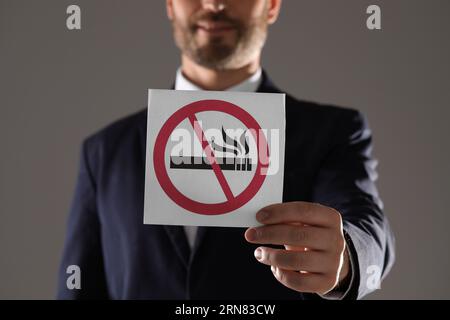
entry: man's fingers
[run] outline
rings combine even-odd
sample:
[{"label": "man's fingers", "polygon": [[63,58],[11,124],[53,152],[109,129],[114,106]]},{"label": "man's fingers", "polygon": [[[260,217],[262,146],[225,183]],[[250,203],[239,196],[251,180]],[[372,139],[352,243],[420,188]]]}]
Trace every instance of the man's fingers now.
[{"label": "man's fingers", "polygon": [[246,240],[252,243],[261,244],[287,245],[307,247],[308,248],[318,250],[325,250],[330,248],[334,243],[334,239],[332,239],[332,233],[327,229],[308,226],[299,226],[284,224],[280,224],[278,225],[269,225],[256,228],[251,228],[246,231],[245,236]]},{"label": "man's fingers", "polygon": [[262,209],[257,213],[256,217],[258,221],[264,224],[295,223],[295,222],[313,226],[328,227],[332,227],[341,224],[341,217],[337,210],[318,204],[307,202],[295,201],[297,202],[290,202],[270,205]]},{"label": "man's fingers", "polygon": [[[291,202],[287,203],[276,204],[265,207],[258,212],[255,218],[265,226],[247,229],[245,237],[250,243],[284,245],[286,250],[261,247],[255,250],[255,257],[263,264],[270,265],[275,278],[281,283],[287,287],[300,292],[307,292],[323,294],[328,292],[334,288],[340,276],[341,255],[345,247],[345,240],[342,233],[342,218],[339,212],[332,208],[318,204],[305,202]],[[287,250],[291,248],[304,248],[311,249],[306,251]]]},{"label": "man's fingers", "polygon": [[294,271],[286,270],[276,267],[271,267],[272,272],[277,280],[284,285],[289,288],[295,290],[299,292],[314,293],[324,294],[328,292],[334,288],[337,282],[337,278],[321,274],[307,273],[302,273]]},{"label": "man's fingers", "polygon": [[332,272],[334,268],[339,266],[334,266],[329,262],[334,260],[329,258],[326,253],[314,251],[297,251],[280,249],[276,249],[265,247],[260,247],[255,250],[255,258],[261,263],[277,267],[282,269],[296,271],[305,271],[315,273],[325,273]]}]

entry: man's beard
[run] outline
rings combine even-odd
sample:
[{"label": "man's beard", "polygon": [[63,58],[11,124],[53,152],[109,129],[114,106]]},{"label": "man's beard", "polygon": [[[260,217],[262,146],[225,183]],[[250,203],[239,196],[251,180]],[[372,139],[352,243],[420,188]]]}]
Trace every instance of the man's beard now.
[{"label": "man's beard", "polygon": [[[228,16],[222,12],[217,14],[213,13],[202,13],[192,16],[189,20],[187,26],[180,24],[174,17],[173,26],[175,41],[181,52],[196,63],[207,68],[217,70],[224,70],[240,68],[249,63],[252,59],[258,55],[264,44],[267,36],[267,29],[266,14],[246,25]],[[206,21],[226,23],[234,28],[236,42],[230,43],[226,43],[222,37],[211,37],[207,44],[203,45],[199,44],[195,36],[198,31],[197,21]]]}]

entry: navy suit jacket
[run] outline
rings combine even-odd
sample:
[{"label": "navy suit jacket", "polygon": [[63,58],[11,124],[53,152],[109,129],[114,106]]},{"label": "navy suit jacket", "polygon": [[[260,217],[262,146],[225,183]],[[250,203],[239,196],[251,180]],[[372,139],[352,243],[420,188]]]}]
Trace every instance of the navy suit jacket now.
[{"label": "navy suit jacket", "polygon": [[[59,273],[58,298],[65,299],[303,299],[316,298],[316,295],[299,293],[283,286],[273,276],[270,268],[257,262],[252,253],[257,246],[245,241],[243,228],[200,227],[192,253],[182,226],[143,225],[143,216],[145,158],[147,111],[143,110],[112,124],[86,139],[82,146],[78,179],[68,221],[66,240]],[[384,277],[394,262],[393,237],[375,186],[376,175],[376,162],[371,155],[372,144],[371,133],[363,116],[355,110],[300,101],[287,94],[286,99],[286,137],[283,202],[300,200],[314,202],[335,208],[342,214],[347,243],[353,264],[353,283],[347,298],[360,298],[372,290],[367,284],[369,276],[376,276],[377,270]],[[66,283],[68,265],[79,265],[81,272],[81,289],[68,289]],[[264,73],[258,92],[280,93]]]}]

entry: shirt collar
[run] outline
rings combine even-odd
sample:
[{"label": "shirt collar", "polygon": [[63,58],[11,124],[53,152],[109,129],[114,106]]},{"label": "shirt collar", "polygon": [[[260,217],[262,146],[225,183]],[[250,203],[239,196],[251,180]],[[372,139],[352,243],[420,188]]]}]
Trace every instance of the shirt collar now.
[{"label": "shirt collar", "polygon": [[[223,91],[232,91],[251,92],[255,92],[258,88],[262,80],[262,71],[260,67],[255,73],[245,80],[240,83]],[[179,67],[176,74],[175,90],[202,90],[202,89],[187,79],[183,74]]]}]

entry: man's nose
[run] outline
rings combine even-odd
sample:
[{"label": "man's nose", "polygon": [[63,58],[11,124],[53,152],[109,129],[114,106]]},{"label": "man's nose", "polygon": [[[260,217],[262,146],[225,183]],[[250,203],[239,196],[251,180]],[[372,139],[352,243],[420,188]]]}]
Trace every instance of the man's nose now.
[{"label": "man's nose", "polygon": [[226,6],[224,0],[202,0],[202,5],[205,10],[212,11],[212,12],[217,13],[224,10]]}]

